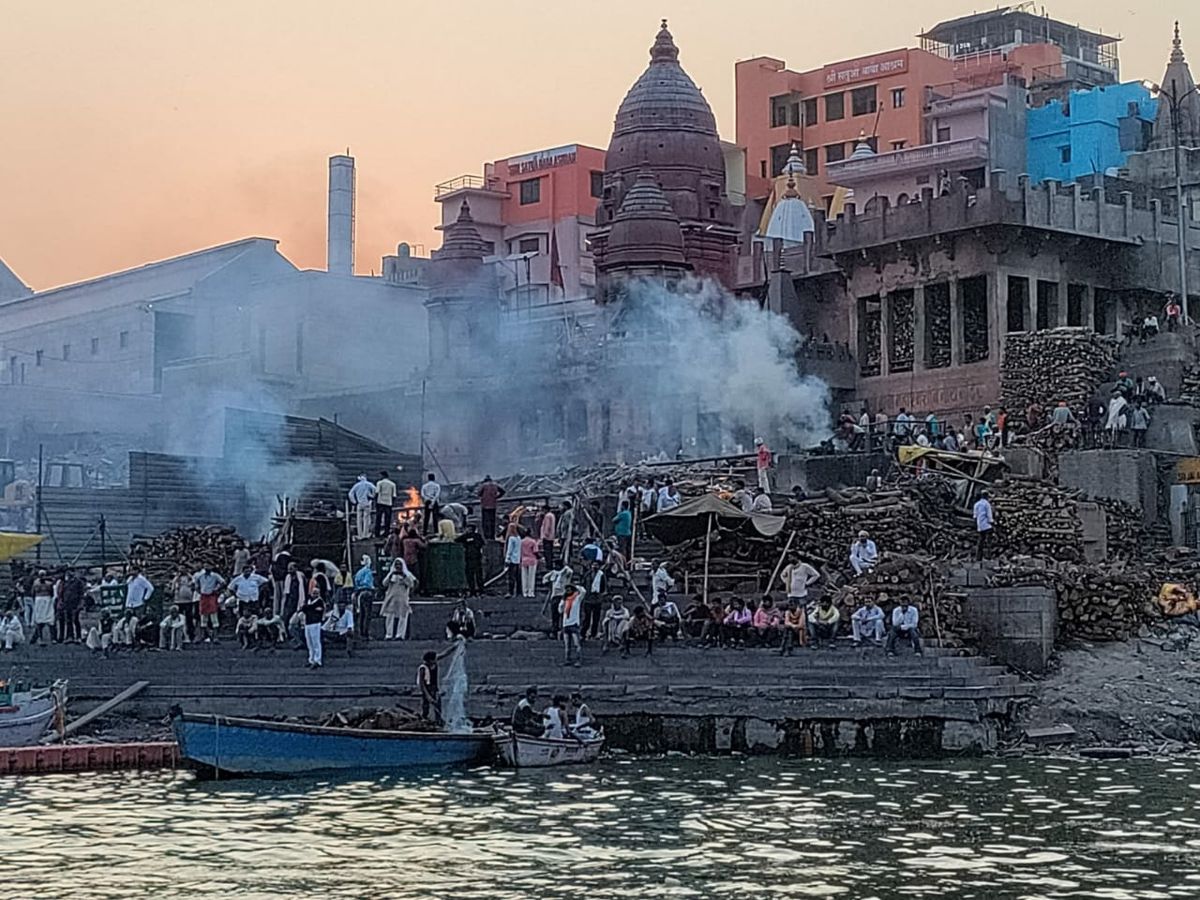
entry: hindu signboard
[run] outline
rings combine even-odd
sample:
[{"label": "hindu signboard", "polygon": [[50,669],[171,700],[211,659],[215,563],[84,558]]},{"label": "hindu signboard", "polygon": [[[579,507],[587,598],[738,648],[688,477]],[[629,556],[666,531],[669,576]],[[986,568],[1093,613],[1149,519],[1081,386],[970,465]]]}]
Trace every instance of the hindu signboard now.
[{"label": "hindu signboard", "polygon": [[511,158],[506,161],[510,174],[525,174],[575,163],[577,156],[577,145],[568,145],[525,155]]},{"label": "hindu signboard", "polygon": [[824,84],[827,89],[859,82],[907,72],[908,50],[899,50],[834,64],[824,67]]}]

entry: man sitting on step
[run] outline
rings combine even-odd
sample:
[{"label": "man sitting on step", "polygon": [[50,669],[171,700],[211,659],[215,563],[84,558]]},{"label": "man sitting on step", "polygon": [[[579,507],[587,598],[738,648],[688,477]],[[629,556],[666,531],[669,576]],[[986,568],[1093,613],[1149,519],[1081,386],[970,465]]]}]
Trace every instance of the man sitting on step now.
[{"label": "man sitting on step", "polygon": [[874,599],[870,599],[855,610],[851,617],[854,645],[860,646],[864,638],[873,640],[876,645],[882,644],[885,632],[883,612]]},{"label": "man sitting on step", "polygon": [[888,657],[894,657],[895,653],[897,640],[904,640],[910,642],[916,655],[923,655],[922,647],[919,632],[919,615],[916,607],[906,600],[902,600],[892,611],[892,627],[888,635],[886,648]]}]

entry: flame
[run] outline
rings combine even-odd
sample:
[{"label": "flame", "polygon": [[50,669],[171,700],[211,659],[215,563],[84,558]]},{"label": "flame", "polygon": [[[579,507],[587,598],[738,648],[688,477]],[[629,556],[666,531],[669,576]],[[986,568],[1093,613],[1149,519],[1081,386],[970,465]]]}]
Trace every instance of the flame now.
[{"label": "flame", "polygon": [[418,509],[423,508],[423,501],[418,489],[410,486],[406,489],[407,499],[401,509]]},{"label": "flame", "polygon": [[419,522],[424,505],[418,489],[410,486],[406,488],[404,494],[406,498],[394,515],[397,523],[402,525],[409,524],[415,524]]}]

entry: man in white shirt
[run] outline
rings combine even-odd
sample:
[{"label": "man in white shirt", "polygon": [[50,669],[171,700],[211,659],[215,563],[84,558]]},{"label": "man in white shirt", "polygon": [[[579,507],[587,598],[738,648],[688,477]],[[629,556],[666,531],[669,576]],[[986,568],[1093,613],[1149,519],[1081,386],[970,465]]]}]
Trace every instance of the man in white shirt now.
[{"label": "man in white shirt", "polygon": [[753,507],[754,497],[753,492],[748,489],[744,481],[738,479],[735,483],[735,489],[730,500],[734,503],[744,512],[751,512]]},{"label": "man in white shirt", "polygon": [[875,543],[870,539],[867,531],[863,530],[858,532],[857,538],[851,545],[849,558],[856,575],[861,575],[865,572],[870,571],[874,568],[878,560],[878,553]]},{"label": "man in white shirt", "polygon": [[665,561],[658,564],[654,571],[652,578],[652,594],[653,604],[657,605],[665,600],[668,593],[675,588],[676,584],[669,572]]},{"label": "man in white shirt", "polygon": [[561,619],[561,626],[565,652],[565,665],[581,667],[581,614],[583,602],[583,591],[572,585],[567,585],[564,595],[557,606]]},{"label": "man in white shirt", "polygon": [[854,645],[860,645],[864,637],[872,639],[876,645],[881,644],[885,635],[884,618],[884,613],[874,600],[870,600],[855,610],[851,618]]},{"label": "man in white shirt", "polygon": [[793,554],[787,566],[783,570],[780,575],[786,589],[789,601],[793,599],[799,600],[803,606],[807,600],[809,587],[817,582],[820,576],[816,569],[808,563],[803,561],[799,554]]},{"label": "man in white shirt", "polygon": [[354,485],[348,493],[349,499],[354,508],[356,516],[356,539],[361,540],[368,539],[371,535],[371,503],[375,493],[375,487],[370,483],[365,474],[361,474]]},{"label": "man in white shirt", "polygon": [[985,559],[990,550],[993,533],[993,509],[989,498],[989,494],[986,490],[981,492],[980,497],[973,506],[973,513],[977,530],[977,540],[975,556],[976,562]]},{"label": "man in white shirt", "polygon": [[375,499],[375,514],[374,531],[375,537],[387,537],[394,521],[393,515],[394,503],[397,492],[397,485],[388,476],[386,471],[380,470],[380,480],[374,485]]},{"label": "man in white shirt", "polygon": [[240,617],[243,608],[249,607],[257,611],[260,595],[261,585],[268,583],[268,578],[255,572],[248,562],[243,568],[241,573],[230,582],[229,591],[234,598],[237,608],[237,613]]},{"label": "man in white shirt", "polygon": [[421,486],[420,493],[424,505],[423,526],[423,532],[428,535],[431,522],[436,524],[440,502],[441,486],[436,480],[435,473],[428,473],[426,482]]},{"label": "man in white shirt", "polygon": [[886,650],[888,657],[894,657],[895,653],[897,640],[905,640],[910,642],[916,655],[923,655],[918,625],[920,620],[917,608],[904,599],[892,612],[892,626],[887,639]]},{"label": "man in white shirt", "polygon": [[514,531],[506,540],[504,561],[506,569],[506,577],[508,589],[508,597],[514,597],[520,584],[521,538],[519,534]]},{"label": "man in white shirt", "polygon": [[125,606],[127,610],[134,610],[140,617],[142,608],[154,593],[154,588],[150,581],[145,577],[140,566],[135,566],[126,586],[126,601]]},{"label": "man in white shirt", "polygon": [[663,487],[660,488],[658,498],[658,511],[661,513],[678,507],[681,503],[681,499],[677,489],[671,480],[667,480]]}]

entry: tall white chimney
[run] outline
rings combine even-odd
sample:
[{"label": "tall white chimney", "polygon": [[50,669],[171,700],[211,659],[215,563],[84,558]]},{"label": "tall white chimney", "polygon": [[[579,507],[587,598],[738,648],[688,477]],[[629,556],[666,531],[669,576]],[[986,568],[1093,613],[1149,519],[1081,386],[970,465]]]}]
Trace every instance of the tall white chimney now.
[{"label": "tall white chimney", "polygon": [[350,275],[354,273],[356,175],[354,158],[348,155],[336,155],[329,158],[329,181],[327,247],[327,271],[334,274]]}]

